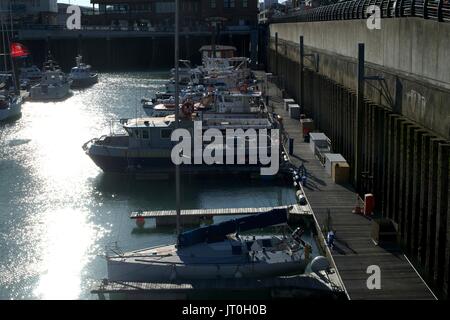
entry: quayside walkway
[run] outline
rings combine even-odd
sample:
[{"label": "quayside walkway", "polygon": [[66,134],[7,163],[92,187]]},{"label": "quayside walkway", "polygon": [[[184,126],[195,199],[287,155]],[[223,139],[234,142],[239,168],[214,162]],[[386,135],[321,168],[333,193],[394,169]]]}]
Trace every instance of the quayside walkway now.
[{"label": "quayside walkway", "polygon": [[[284,107],[280,92],[273,82],[268,82],[270,98],[269,102],[274,112],[282,116],[284,129],[290,138],[294,139],[293,155],[289,157],[293,165],[298,167],[302,162],[307,170],[307,182],[303,189],[320,229],[327,224],[329,211],[331,219],[331,226],[336,232],[335,246],[330,255],[345,287],[349,299],[437,299],[398,247],[382,247],[375,244],[371,237],[372,222],[369,218],[352,213],[356,203],[356,194],[351,185],[336,185],[311,150],[309,144],[304,142],[300,129],[299,120],[291,119]],[[368,266],[377,265],[381,272],[381,289],[368,289],[367,280],[371,274],[367,273]]]}]

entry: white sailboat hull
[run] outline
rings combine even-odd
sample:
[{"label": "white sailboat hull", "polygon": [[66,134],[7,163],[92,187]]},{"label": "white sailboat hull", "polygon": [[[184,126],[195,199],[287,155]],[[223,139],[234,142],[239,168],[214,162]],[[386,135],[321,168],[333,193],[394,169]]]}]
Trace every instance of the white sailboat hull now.
[{"label": "white sailboat hull", "polygon": [[112,281],[123,281],[150,282],[154,281],[167,282],[178,280],[191,280],[229,278],[260,278],[293,274],[302,274],[310,260],[304,258],[303,250],[292,251],[286,248],[282,249],[269,248],[264,251],[251,251],[233,252],[230,240],[216,243],[202,243],[187,247],[178,249],[173,245],[145,249],[107,257],[108,279]]},{"label": "white sailboat hull", "polygon": [[235,278],[239,277],[246,278],[260,278],[292,274],[294,273],[299,274],[304,273],[306,266],[305,261],[299,261],[283,262],[271,264],[257,263],[235,264],[203,264],[199,265],[171,264],[159,264],[155,262],[149,263],[129,263],[125,261],[108,260],[108,280],[113,281],[152,282],[152,281],[167,282],[178,280],[199,280],[204,279]]}]

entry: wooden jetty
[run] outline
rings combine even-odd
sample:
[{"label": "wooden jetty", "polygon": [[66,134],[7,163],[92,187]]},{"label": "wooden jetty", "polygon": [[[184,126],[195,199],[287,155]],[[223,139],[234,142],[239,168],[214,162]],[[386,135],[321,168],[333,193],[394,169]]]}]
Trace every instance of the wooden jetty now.
[{"label": "wooden jetty", "polygon": [[[181,222],[185,224],[197,224],[206,219],[210,219],[215,216],[225,216],[246,215],[257,214],[271,211],[275,209],[286,209],[288,216],[311,216],[311,212],[309,206],[302,206],[298,204],[291,204],[293,205],[288,205],[273,207],[242,208],[227,208],[205,209],[197,209],[181,210]],[[156,225],[158,226],[175,224],[176,220],[176,210],[159,210],[155,211],[132,212],[129,217],[132,219],[145,218],[143,219],[152,218],[156,219]]]},{"label": "wooden jetty", "polygon": [[247,299],[250,297],[255,298],[272,298],[291,297],[345,299],[344,289],[340,286],[336,278],[336,272],[321,272],[318,274],[298,275],[286,277],[276,277],[261,279],[252,279],[248,278],[242,279],[215,279],[175,282],[169,283],[145,282],[132,282],[110,281],[105,280],[95,283],[90,293],[98,295],[100,299],[105,299],[107,293],[112,298],[129,298],[133,299],[137,298],[154,299],[210,299],[231,298],[235,299],[241,295]]},{"label": "wooden jetty", "polygon": [[[332,263],[337,270],[350,299],[436,299],[436,297],[406,257],[397,246],[384,247],[376,245],[372,239],[371,234],[373,221],[365,216],[351,213],[356,203],[356,193],[351,185],[336,185],[310,149],[309,143],[305,143],[300,129],[299,120],[291,119],[288,112],[284,109],[283,102],[279,94],[272,96],[270,100],[274,113],[275,112],[283,117],[283,127],[288,136],[294,139],[293,154],[290,158],[291,163],[297,168],[302,162],[308,171],[306,186],[301,187],[312,209],[312,213],[316,220],[319,230],[331,220],[332,227],[336,232],[335,246],[333,250],[325,248]],[[371,274],[369,266],[378,266],[380,270],[381,289],[368,289],[367,282]],[[270,92],[279,92],[274,83],[269,83]],[[323,239],[326,235],[319,232]]]}]

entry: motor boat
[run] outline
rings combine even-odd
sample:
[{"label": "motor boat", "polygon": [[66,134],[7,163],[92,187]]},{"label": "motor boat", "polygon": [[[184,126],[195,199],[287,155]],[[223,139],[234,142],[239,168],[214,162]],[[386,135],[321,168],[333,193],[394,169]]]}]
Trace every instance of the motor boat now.
[{"label": "motor boat", "polygon": [[[90,140],[83,145],[83,149],[93,162],[105,172],[120,173],[146,172],[173,173],[174,165],[171,156],[172,149],[174,144],[171,140],[171,135],[176,126],[174,114],[163,117],[146,117],[121,120],[122,132],[105,135]],[[279,141],[272,141],[269,133],[276,125],[265,115],[261,113],[227,113],[201,112],[195,111],[193,105],[189,117],[185,114],[186,110],[184,103],[180,109],[181,119],[180,127],[196,134],[202,135],[210,128],[224,133],[228,129],[233,130],[242,129],[265,130],[267,142],[263,140],[264,136],[259,136],[258,141],[245,143],[243,149],[237,149],[239,144],[228,140],[221,147],[223,156],[228,152],[240,157],[232,164],[227,164],[224,158],[207,166],[208,172],[223,172],[234,171],[259,172],[264,165],[258,161],[250,163],[249,158],[251,154],[271,153],[271,147],[279,145]],[[188,159],[189,163],[183,164],[181,170],[184,174],[203,169]],[[199,133],[196,128],[196,123],[203,124]],[[200,145],[203,151],[209,143],[205,142]],[[190,153],[194,155],[194,144]],[[236,137],[236,139],[247,139],[244,137]]]},{"label": "motor boat", "polygon": [[[305,246],[310,246],[301,239],[301,230],[297,229],[293,232],[287,224],[287,211],[283,209],[273,209],[267,212],[240,218],[187,231],[179,234],[177,240],[177,244],[148,248],[127,252],[120,252],[116,251],[111,255],[107,255],[108,280],[117,281],[152,282],[150,281],[167,282],[183,280],[243,278],[260,278],[304,273],[306,267],[310,261],[310,255],[305,253]],[[265,236],[239,235],[243,232],[267,227],[279,227],[284,228],[282,234]]]},{"label": "motor boat", "polygon": [[98,74],[93,72],[90,65],[84,64],[82,61],[82,56],[78,55],[76,58],[76,66],[72,68],[68,78],[73,81],[72,82],[71,88],[85,88],[93,85],[98,82]]},{"label": "motor boat", "polygon": [[63,73],[57,63],[50,59],[44,63],[43,74],[40,82],[30,88],[30,92],[29,96],[31,100],[38,101],[45,101],[60,100],[65,98],[70,95],[70,87],[72,82],[65,73]]}]

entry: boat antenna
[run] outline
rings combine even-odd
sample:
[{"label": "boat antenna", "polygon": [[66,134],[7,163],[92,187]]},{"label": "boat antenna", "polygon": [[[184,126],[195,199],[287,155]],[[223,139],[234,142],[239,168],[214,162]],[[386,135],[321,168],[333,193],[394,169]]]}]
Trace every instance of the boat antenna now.
[{"label": "boat antenna", "polygon": [[[178,129],[179,125],[179,0],[175,0],[175,34],[174,45],[175,53],[174,51],[175,75],[175,110],[175,129]],[[175,168],[176,202],[176,233],[177,237],[176,241],[178,246],[180,231],[180,217],[181,213],[180,204],[180,165],[176,163]]]}]

